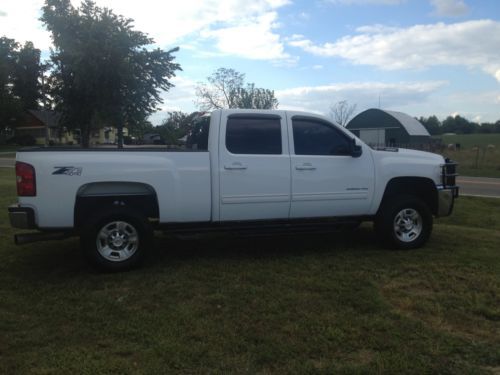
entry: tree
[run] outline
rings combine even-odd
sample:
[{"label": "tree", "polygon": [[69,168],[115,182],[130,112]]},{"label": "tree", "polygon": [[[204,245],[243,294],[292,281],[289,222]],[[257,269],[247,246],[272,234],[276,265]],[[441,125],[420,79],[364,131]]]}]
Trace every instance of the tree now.
[{"label": "tree", "polygon": [[189,132],[190,128],[190,115],[186,113],[179,111],[174,111],[172,112],[168,112],[167,116],[162,122],[162,124],[157,127],[156,130],[165,141],[170,145],[178,143],[178,139],[183,137]]},{"label": "tree", "polygon": [[132,136],[139,140],[143,139],[145,134],[155,132],[155,128],[151,122],[147,120],[138,123],[129,130],[129,136]]},{"label": "tree", "polygon": [[13,95],[19,98],[23,109],[37,109],[41,98],[41,85],[42,67],[40,59],[41,50],[35,48],[32,42],[27,42],[16,52],[16,60],[13,73],[13,86],[12,91]]},{"label": "tree", "polygon": [[174,145],[179,143],[179,139],[200,131],[197,127],[197,121],[203,114],[203,112],[193,112],[189,114],[179,111],[168,112],[167,117],[163,120],[162,124],[155,128],[156,130],[166,142],[168,145]]},{"label": "tree", "polygon": [[330,107],[330,115],[334,122],[343,127],[345,127],[349,121],[356,109],[357,105],[355,104],[350,105],[346,99],[341,101],[337,102]]},{"label": "tree", "polygon": [[28,109],[37,109],[39,100],[41,96],[40,84],[39,80],[41,73],[40,54],[40,50],[36,49],[31,42],[27,42],[21,47],[15,40],[4,37],[0,37],[0,135],[4,138],[8,131],[14,127],[16,123],[23,116],[23,112]]},{"label": "tree", "polygon": [[278,102],[274,95],[274,91],[267,89],[259,88],[255,88],[255,86],[252,82],[252,84],[247,84],[247,88],[240,88],[236,90],[234,102],[235,108],[239,108],[270,109],[274,109],[278,107]]},{"label": "tree", "polygon": [[20,102],[14,98],[12,94],[12,88],[13,70],[15,58],[15,50],[18,45],[14,40],[2,36],[0,39],[0,135],[3,139],[12,125],[15,118],[20,111]]},{"label": "tree", "polygon": [[442,130],[441,127],[441,123],[439,119],[434,115],[431,116],[427,118],[423,117],[421,117],[417,119],[426,129],[431,135],[436,135],[441,134]]},{"label": "tree", "polygon": [[84,0],[79,8],[74,8],[69,0],[46,0],[41,19],[52,35],[54,49],[51,54],[53,87],[52,94],[56,104],[56,109],[61,112],[63,124],[69,128],[80,128],[83,146],[88,148],[91,129],[106,126],[117,126],[119,136],[119,147],[122,146],[122,130],[124,125],[131,128],[144,122],[147,117],[156,110],[161,102],[160,90],[168,90],[173,86],[170,80],[180,68],[179,64],[173,62],[177,48],[168,51],[148,48],[154,41],[145,34],[133,29],[132,20],[115,14],[110,9],[98,7],[92,0]]},{"label": "tree", "polygon": [[476,126],[470,122],[465,118],[458,115],[455,116],[448,116],[442,123],[442,127],[443,133],[449,133],[468,134],[476,132]]},{"label": "tree", "polygon": [[254,84],[250,83],[245,86],[245,75],[229,68],[218,68],[211,76],[207,77],[208,83],[199,83],[196,89],[196,95],[199,97],[197,103],[201,111],[207,111],[224,108],[268,109],[274,109],[278,107],[278,102],[274,95],[274,91],[268,89],[256,88]]}]

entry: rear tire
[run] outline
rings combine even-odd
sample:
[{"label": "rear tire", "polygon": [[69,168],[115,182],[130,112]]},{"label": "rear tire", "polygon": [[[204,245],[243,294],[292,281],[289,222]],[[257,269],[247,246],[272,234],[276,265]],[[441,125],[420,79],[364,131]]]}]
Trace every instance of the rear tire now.
[{"label": "rear tire", "polygon": [[375,229],[380,240],[389,247],[403,250],[419,248],[425,244],[428,240],[432,231],[433,221],[432,213],[427,205],[420,198],[410,195],[398,195],[384,202],[375,219]]},{"label": "rear tire", "polygon": [[107,212],[92,218],[81,234],[81,244],[84,255],[89,262],[94,266],[100,269],[108,271],[122,271],[131,269],[137,267],[143,260],[147,253],[152,241],[153,232],[147,220],[139,215],[127,212]]}]

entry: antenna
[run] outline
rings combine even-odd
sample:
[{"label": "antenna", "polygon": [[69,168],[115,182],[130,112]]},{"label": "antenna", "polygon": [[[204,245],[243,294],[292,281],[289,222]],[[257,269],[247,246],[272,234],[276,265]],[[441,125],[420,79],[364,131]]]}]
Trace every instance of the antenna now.
[{"label": "antenna", "polygon": [[380,97],[381,97],[379,92],[378,99],[378,108],[381,109],[381,101]]}]

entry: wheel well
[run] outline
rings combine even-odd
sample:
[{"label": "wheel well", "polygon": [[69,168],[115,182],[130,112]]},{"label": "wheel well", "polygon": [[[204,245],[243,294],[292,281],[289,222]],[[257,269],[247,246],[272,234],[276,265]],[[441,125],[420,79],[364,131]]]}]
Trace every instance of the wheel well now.
[{"label": "wheel well", "polygon": [[157,196],[154,188],[147,184],[134,182],[97,182],[83,185],[78,190],[75,202],[74,217],[75,228],[79,228],[86,224],[89,217],[94,217],[97,213],[101,212],[126,209],[128,211],[135,212],[145,218],[159,218],[159,209]]},{"label": "wheel well", "polygon": [[422,177],[398,177],[390,180],[386,187],[380,207],[388,200],[399,194],[407,194],[416,196],[427,204],[432,213],[436,216],[438,208],[438,193],[435,184],[431,179]]}]

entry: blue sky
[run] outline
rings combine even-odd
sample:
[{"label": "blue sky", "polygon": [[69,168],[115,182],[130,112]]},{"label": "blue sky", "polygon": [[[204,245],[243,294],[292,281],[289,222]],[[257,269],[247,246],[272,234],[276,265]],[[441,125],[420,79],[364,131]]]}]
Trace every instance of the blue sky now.
[{"label": "blue sky", "polygon": [[[180,2],[145,0],[96,0],[98,5],[106,6],[134,20],[137,28],[150,34],[161,48],[181,47],[176,57],[183,69],[174,80],[175,88],[163,95],[162,111],[151,118],[157,124],[169,110],[195,111],[195,86],[219,67],[232,68],[246,74],[246,79],[260,87],[274,89],[282,109],[296,109],[328,114],[330,105],[342,99],[357,104],[357,112],[380,104],[385,109],[402,111],[414,116],[427,116],[435,114],[442,119],[449,115],[459,114],[475,121],[497,121],[500,117],[500,2],[493,0],[319,0],[306,1],[288,0],[225,0],[211,1],[185,0]],[[51,39],[38,20],[42,0],[0,0],[0,35],[6,35],[20,41],[31,40],[48,55]]]}]

